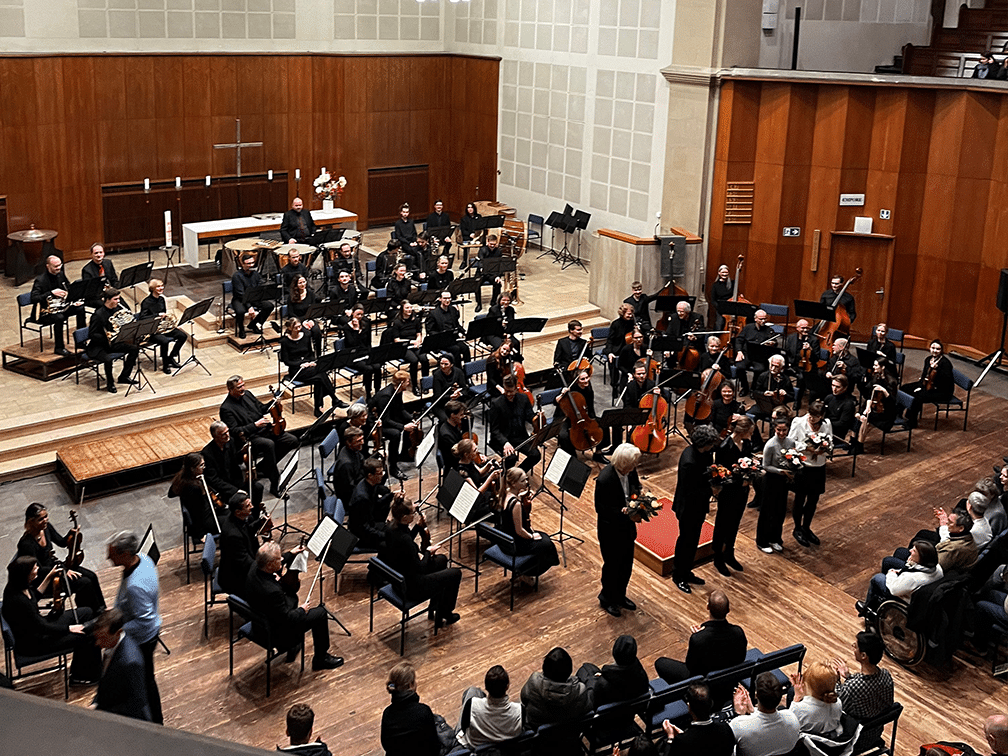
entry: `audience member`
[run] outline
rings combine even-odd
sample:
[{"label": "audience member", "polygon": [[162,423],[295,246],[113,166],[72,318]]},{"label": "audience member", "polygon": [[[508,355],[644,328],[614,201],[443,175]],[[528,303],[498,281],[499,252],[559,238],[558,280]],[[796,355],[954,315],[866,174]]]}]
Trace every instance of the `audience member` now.
[{"label": "audience member", "polygon": [[518,702],[511,702],[507,694],[510,682],[509,673],[500,665],[495,665],[487,671],[484,679],[485,691],[476,686],[468,687],[463,696],[463,704],[456,733],[458,743],[472,750],[485,744],[505,741],[522,733],[522,705]]},{"label": "audience member", "polygon": [[584,683],[572,676],[573,664],[570,655],[562,647],[555,647],[544,658],[541,671],[533,672],[521,691],[521,701],[525,708],[525,720],[528,726],[535,728],[545,724],[577,721],[593,708],[591,695]]},{"label": "audience member", "polygon": [[[888,598],[901,598],[908,601],[913,592],[923,586],[941,579],[944,573],[938,562],[938,554],[934,545],[927,541],[919,540],[912,545],[904,567],[900,568],[892,567],[885,573],[878,573],[872,577],[865,601],[856,603],[857,612],[864,617],[867,612],[876,610],[881,602]],[[883,559],[883,570],[888,562]]]},{"label": "audience member", "polygon": [[709,689],[706,683],[700,682],[690,686],[686,693],[685,700],[689,708],[691,722],[685,732],[664,719],[662,725],[667,737],[660,751],[660,756],[692,756],[703,753],[707,756],[732,756],[735,749],[735,737],[730,726],[724,722],[714,722],[712,716],[713,706]]},{"label": "audience member", "polygon": [[993,756],[1003,756],[1008,753],[1008,716],[1001,714],[996,714],[988,717],[984,723],[984,734]]},{"label": "audience member", "polygon": [[793,702],[788,709],[798,718],[801,732],[821,735],[832,738],[840,735],[844,729],[841,724],[842,706],[838,699],[836,688],[839,682],[839,675],[835,668],[821,661],[815,661],[805,666],[804,673],[795,673],[790,677],[795,691]]},{"label": "audience member", "polygon": [[777,709],[783,696],[784,686],[773,673],[768,671],[757,676],[755,689],[757,704],[755,709],[747,691],[741,684],[736,688],[733,703],[737,716],[731,720],[730,727],[737,743],[736,756],[773,756],[777,754],[786,754],[796,746],[801,734],[798,718],[792,711]]},{"label": "audience member", "polygon": [[382,715],[380,740],[386,756],[440,756],[441,746],[438,736],[435,717],[429,706],[421,702],[417,693],[415,669],[409,662],[401,662],[390,670],[386,687],[391,696],[391,703],[384,710]]},{"label": "audience member", "polygon": [[[894,698],[894,686],[891,674],[877,666],[885,651],[881,637],[871,632],[863,631],[858,633],[853,646],[854,656],[860,667],[860,672],[851,673],[845,661],[834,659],[834,665],[841,679],[837,686],[836,691],[844,712],[858,720],[868,720],[882,714],[892,705]],[[882,736],[882,727],[863,731],[854,750],[858,752],[872,746]]]},{"label": "audience member", "polygon": [[332,756],[330,751],[324,742],[320,738],[313,742],[311,740],[315,715],[311,707],[306,704],[300,703],[292,706],[288,711],[286,717],[286,733],[291,743],[287,746],[277,746],[277,750],[302,756]]},{"label": "audience member", "polygon": [[702,675],[740,663],[745,659],[747,644],[745,632],[741,627],[726,621],[731,606],[727,596],[722,590],[714,590],[708,595],[707,606],[709,618],[700,625],[692,625],[685,662],[679,661],[666,657],[659,657],[655,662],[655,670],[662,679],[670,683],[675,683],[696,675]]},{"label": "audience member", "polygon": [[610,703],[635,699],[648,690],[648,676],[637,656],[637,641],[632,635],[623,634],[615,640],[612,651],[614,663],[605,665],[600,669],[592,663],[585,663],[579,669],[576,676],[582,681],[591,692],[595,708]]}]

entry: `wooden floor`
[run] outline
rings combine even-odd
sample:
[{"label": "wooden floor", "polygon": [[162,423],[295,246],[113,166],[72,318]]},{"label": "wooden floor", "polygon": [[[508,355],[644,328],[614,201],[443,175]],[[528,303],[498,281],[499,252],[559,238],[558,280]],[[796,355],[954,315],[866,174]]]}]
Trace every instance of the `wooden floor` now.
[{"label": "wooden floor", "polygon": [[[930,522],[932,506],[952,504],[1004,454],[1006,400],[975,390],[968,432],[954,416],[932,432],[926,415],[909,454],[894,442],[884,457],[877,456],[878,438],[870,438],[854,479],[847,461],[834,463],[814,526],[824,545],[805,550],[786,535],[783,555],[765,555],[754,548],[755,510],[746,511],[737,551],[746,571],[724,579],[708,564],[697,569],[711,587],[725,588],[732,601],[731,619],[744,627],[751,645],[767,650],[802,641],[809,649],[808,660],[840,656],[849,660],[853,635],[864,626],[852,608],[882,558]],[[295,702],[309,702],[316,711],[316,733],[346,756],[381,753],[378,737],[381,713],[389,700],[383,684],[388,670],[399,661],[397,615],[387,604],[376,605],[375,633],[368,633],[368,592],[361,564],[344,569],[341,592],[334,598],[331,571],[326,570],[326,603],[354,633],[343,638],[332,625],[333,651],[347,658],[344,668],[317,674],[308,669],[300,676],[297,665],[274,664],[273,695],[266,700],[262,654],[245,642],[236,648],[236,675],[228,677],[227,606],[211,608],[208,640],[203,638],[202,579],[197,565],[187,587],[181,551],[165,550],[160,564],[163,637],[173,654],[155,658],[167,725],[270,749],[283,740],[285,710]],[[583,497],[570,505],[563,527],[586,542],[567,541],[567,568],[557,567],[543,576],[538,594],[521,588],[514,612],[509,612],[507,586],[498,571],[485,572],[475,595],[471,573],[464,573],[459,605],[462,621],[434,637],[431,623],[417,618],[407,630],[406,657],[417,666],[420,697],[454,724],[464,688],[480,681],[489,665],[503,663],[511,675],[513,696],[553,645],[566,646],[576,663],[608,661],[613,638],[622,633],[634,634],[649,673],[656,656],[684,657],[690,624],[704,620],[704,592],[684,596],[671,582],[637,566],[628,592],[640,609],[616,620],[600,610],[596,600],[600,564],[592,499],[597,465]],[[907,707],[900,723],[897,754],[917,754],[919,743],[939,739],[962,740],[982,751],[981,722],[991,713],[1008,711],[1008,687],[990,677],[988,662],[960,654],[946,671],[924,665],[910,672],[884,661],[896,679],[896,698]],[[93,386],[45,385],[8,373],[0,374],[0,391],[20,399],[1,408],[3,440],[31,430],[22,426],[43,415],[56,425],[79,402],[94,413],[107,408],[108,397],[96,397]],[[566,301],[584,301],[588,277],[575,268],[561,274],[544,259],[523,284],[524,314],[548,310],[560,289]],[[212,361],[213,379],[179,376],[219,402],[219,384],[235,369],[248,373],[259,360],[264,383],[275,363],[260,355],[242,355],[223,347],[206,351]],[[675,439],[663,455],[646,461],[641,470],[644,485],[657,495],[671,496],[675,486],[675,465],[684,442]],[[533,510],[534,526],[551,533],[558,528],[557,504],[540,495]],[[59,701],[63,686],[52,675],[19,683],[18,687]],[[553,346],[545,344],[526,350],[531,370],[547,365]],[[106,597],[114,595],[119,575],[108,568],[101,573]],[[94,692],[75,689],[71,704],[87,706]],[[473,540],[466,536],[461,561],[473,564]],[[447,530],[446,518],[432,523],[435,538]],[[313,524],[313,513],[295,519],[307,528]],[[165,413],[169,399],[149,410]],[[431,476],[424,476],[424,493],[430,491]],[[416,493],[416,479],[406,489]]]}]

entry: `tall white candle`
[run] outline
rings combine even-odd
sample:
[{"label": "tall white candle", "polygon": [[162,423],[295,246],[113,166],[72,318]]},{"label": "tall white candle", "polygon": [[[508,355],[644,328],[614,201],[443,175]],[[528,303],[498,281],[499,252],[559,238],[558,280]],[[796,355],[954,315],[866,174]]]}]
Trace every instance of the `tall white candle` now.
[{"label": "tall white candle", "polygon": [[149,192],[150,188],[150,179],[145,177],[144,182],[144,190]]},{"label": "tall white candle", "polygon": [[295,179],[298,180],[300,179],[300,170],[299,168],[295,170]]},{"label": "tall white candle", "polygon": [[273,181],[273,171],[268,169],[267,173],[267,177],[269,181]]},{"label": "tall white candle", "polygon": [[175,187],[177,190],[181,188],[181,178],[177,176],[175,179]]},{"label": "tall white candle", "polygon": [[211,177],[212,176],[208,175],[205,178],[205,184],[208,188],[209,187],[211,183]]}]

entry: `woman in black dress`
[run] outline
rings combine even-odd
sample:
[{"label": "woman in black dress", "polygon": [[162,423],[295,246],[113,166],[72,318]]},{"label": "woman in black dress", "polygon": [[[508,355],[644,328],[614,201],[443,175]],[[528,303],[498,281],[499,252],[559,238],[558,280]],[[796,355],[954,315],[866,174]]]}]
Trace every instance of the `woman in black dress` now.
[{"label": "woman in black dress", "polygon": [[[205,468],[205,463],[201,453],[193,451],[184,457],[182,467],[173,479],[168,492],[169,498],[179,498],[181,506],[189,518],[188,534],[194,544],[199,544],[207,533],[217,534],[221,531],[211,508],[211,504],[201,479]],[[219,516],[227,516],[226,511]]]},{"label": "woman in black dress", "polygon": [[320,327],[314,320],[305,319],[309,306],[316,303],[317,299],[314,292],[308,284],[307,280],[303,275],[293,277],[290,287],[287,308],[288,315],[300,319],[303,328],[309,332],[315,355],[319,356],[322,352],[321,346],[322,334]]},{"label": "woman in black dress", "polygon": [[71,681],[90,684],[98,681],[101,669],[100,652],[91,637],[84,634],[84,624],[94,616],[90,607],[78,606],[76,616],[68,607],[57,617],[42,615],[37,603],[49,589],[56,570],[50,570],[40,579],[39,562],[32,556],[18,556],[8,566],[8,580],[3,592],[3,616],[9,626],[19,652],[26,655],[43,655],[60,651],[73,653],[70,669]]},{"label": "woman in black dress", "polygon": [[530,555],[535,557],[535,563],[527,569],[522,570],[524,576],[532,577],[541,575],[552,566],[559,565],[559,560],[555,545],[546,532],[533,530],[530,519],[531,499],[529,495],[527,474],[521,468],[513,467],[506,472],[505,481],[507,492],[501,517],[501,530],[514,538],[514,553],[521,556]]},{"label": "woman in black dress", "polygon": [[[363,306],[357,303],[352,310],[350,318],[340,318],[339,322],[343,336],[343,349],[362,356],[370,352],[372,345],[372,327],[370,319],[365,316]],[[376,392],[380,389],[383,369],[383,364],[368,361],[356,362],[352,366],[362,374],[366,400],[370,401],[372,389]]]},{"label": "woman in black dress", "polygon": [[[717,494],[718,502],[712,542],[715,568],[723,575],[730,576],[729,567],[742,572],[743,567],[736,558],[734,548],[739,526],[749,498],[750,484],[748,480],[739,475],[726,482]],[[731,433],[715,451],[715,463],[730,469],[743,458],[752,458],[755,450],[763,448],[754,446],[752,439],[755,423],[747,416],[740,416],[730,423]]]},{"label": "woman in black dress", "polygon": [[512,337],[506,337],[497,349],[493,351],[487,360],[486,370],[487,390],[491,395],[495,397],[503,394],[503,378],[511,373],[511,364],[516,361],[523,362],[523,356],[516,350]]},{"label": "woman in black dress", "polygon": [[487,460],[481,466],[477,461],[477,445],[473,440],[465,438],[452,448],[452,453],[459,461],[458,468],[460,473],[478,490],[480,495],[467,520],[467,524],[475,521],[495,510],[499,498],[495,495],[496,485],[501,475],[499,459]]},{"label": "woman in black dress", "polygon": [[877,427],[885,433],[891,430],[898,414],[897,392],[897,377],[890,371],[887,360],[878,357],[874,362],[872,373],[868,376],[865,394],[867,404],[863,412],[855,415],[860,424],[855,445],[858,454],[863,452],[863,443],[871,427]]},{"label": "woman in black dress", "polygon": [[422,326],[420,318],[416,316],[413,305],[405,299],[400,302],[398,313],[382,335],[382,343],[402,342],[407,344],[406,361],[408,362],[413,394],[419,397],[418,376],[418,368],[425,377],[430,373],[429,359],[428,354],[419,352],[422,344]]},{"label": "woman in black dress", "polygon": [[292,379],[296,376],[299,381],[311,384],[313,388],[315,417],[321,416],[324,396],[330,397],[333,407],[345,407],[346,404],[337,399],[333,385],[326,371],[317,370],[313,349],[299,319],[291,316],[284,324],[285,332],[280,341],[280,360],[288,367],[287,378]]}]

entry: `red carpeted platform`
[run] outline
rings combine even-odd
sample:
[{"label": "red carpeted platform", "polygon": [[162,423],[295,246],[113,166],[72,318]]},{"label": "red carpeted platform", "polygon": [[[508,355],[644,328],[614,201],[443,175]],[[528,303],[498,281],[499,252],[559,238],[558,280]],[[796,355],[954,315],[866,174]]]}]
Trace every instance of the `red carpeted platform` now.
[{"label": "red carpeted platform", "polygon": [[[662,505],[662,511],[648,522],[639,523],[637,527],[637,537],[635,545],[635,556],[643,565],[664,577],[672,573],[675,544],[679,534],[677,518],[672,510],[672,501],[664,497],[658,500]],[[697,563],[712,556],[712,543],[713,527],[711,523],[705,521],[701,531],[701,536],[696,558]]]}]

